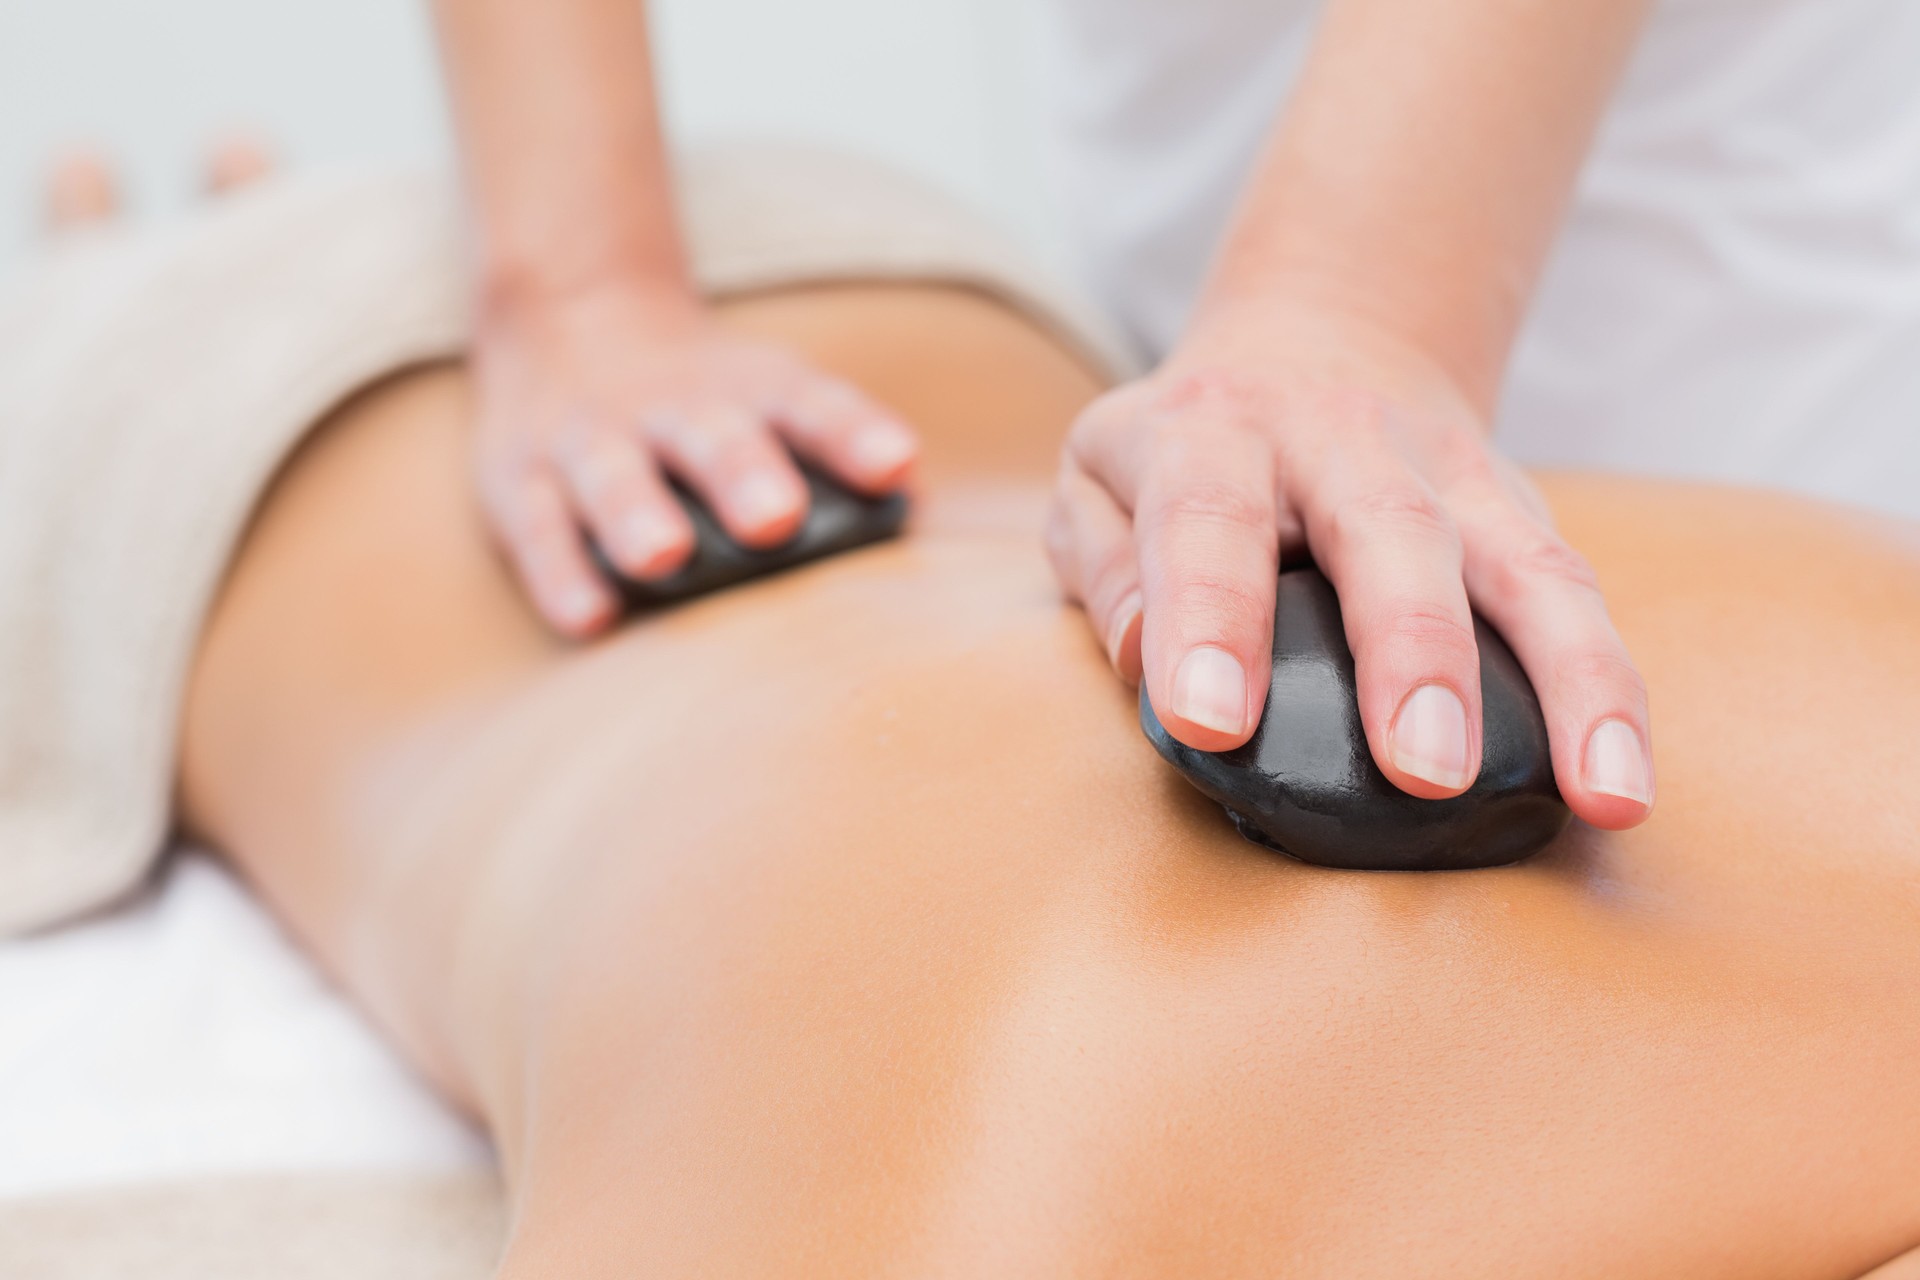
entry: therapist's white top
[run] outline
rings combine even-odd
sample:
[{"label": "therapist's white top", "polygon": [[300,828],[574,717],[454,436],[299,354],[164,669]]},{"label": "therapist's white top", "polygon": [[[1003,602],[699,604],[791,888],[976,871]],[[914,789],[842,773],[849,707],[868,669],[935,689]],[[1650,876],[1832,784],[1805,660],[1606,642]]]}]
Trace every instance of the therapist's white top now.
[{"label": "therapist's white top", "polygon": [[[1665,0],[1656,10],[1602,129],[1515,358],[1499,424],[1504,448],[1524,461],[1694,476],[1789,487],[1920,517],[1920,0]],[[1242,183],[1303,59],[1320,6],[1307,0],[1057,0],[1062,170],[1078,248],[1091,285],[1152,355],[1175,339]]]}]

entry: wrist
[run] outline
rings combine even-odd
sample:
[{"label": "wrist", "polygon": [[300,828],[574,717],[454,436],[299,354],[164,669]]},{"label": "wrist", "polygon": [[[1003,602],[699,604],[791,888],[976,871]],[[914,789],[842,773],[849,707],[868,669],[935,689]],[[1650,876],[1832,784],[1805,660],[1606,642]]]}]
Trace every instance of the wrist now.
[{"label": "wrist", "polygon": [[518,235],[481,220],[477,266],[478,302],[483,313],[550,310],[586,299],[622,298],[660,312],[698,310],[701,300],[675,236],[649,233],[642,218],[628,228],[595,219],[572,236],[532,235],[530,227],[520,226]]},{"label": "wrist", "polygon": [[1297,245],[1292,252],[1256,253],[1246,247],[1230,245],[1197,303],[1191,328],[1197,332],[1268,329],[1312,346],[1340,345],[1375,350],[1393,357],[1432,365],[1466,396],[1483,416],[1490,416],[1505,374],[1516,323],[1507,290],[1460,279],[1441,267],[1389,277],[1355,260],[1348,247],[1322,245],[1312,253]]},{"label": "wrist", "polygon": [[597,265],[497,260],[483,265],[478,278],[476,305],[480,329],[517,329],[564,317],[592,323],[598,321],[674,333],[701,327],[708,321],[707,305],[680,264],[604,263]]}]

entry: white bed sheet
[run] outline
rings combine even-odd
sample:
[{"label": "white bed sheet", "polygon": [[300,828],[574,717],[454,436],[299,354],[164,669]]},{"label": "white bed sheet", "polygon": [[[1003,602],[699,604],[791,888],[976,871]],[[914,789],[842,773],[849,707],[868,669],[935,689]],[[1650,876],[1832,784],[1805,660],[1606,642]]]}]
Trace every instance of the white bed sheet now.
[{"label": "white bed sheet", "polygon": [[208,1174],[343,1169],[438,1170],[484,1166],[491,1158],[484,1139],[436,1098],[296,949],[226,868],[202,852],[182,851],[147,894],[112,913],[42,936],[0,944],[0,1197]]}]

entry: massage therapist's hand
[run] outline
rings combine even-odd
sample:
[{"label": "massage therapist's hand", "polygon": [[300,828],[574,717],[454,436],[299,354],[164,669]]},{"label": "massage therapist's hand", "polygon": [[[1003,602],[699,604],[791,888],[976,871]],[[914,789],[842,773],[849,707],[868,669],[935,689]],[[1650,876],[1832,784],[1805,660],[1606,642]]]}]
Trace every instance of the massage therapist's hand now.
[{"label": "massage therapist's hand", "polygon": [[1449,797],[1471,786],[1481,762],[1481,707],[1470,602],[1508,639],[1536,688],[1548,723],[1558,785],[1576,814],[1603,828],[1629,827],[1644,818],[1653,799],[1645,689],[1612,624],[1588,564],[1560,538],[1531,482],[1487,446],[1485,424],[1434,362],[1363,325],[1320,314],[1220,316],[1194,331],[1158,372],[1097,400],[1074,425],[1063,461],[1048,541],[1068,594],[1082,603],[1115,668],[1132,683],[1143,678],[1154,708],[1172,736],[1200,750],[1226,750],[1249,739],[1266,699],[1279,555],[1305,548],[1337,588],[1357,669],[1360,709],[1373,758],[1397,787],[1422,798]]},{"label": "massage therapist's hand", "polygon": [[674,475],[701,497],[735,539],[754,548],[776,545],[795,533],[806,513],[807,491],[788,448],[864,493],[897,489],[916,458],[912,432],[852,387],[782,348],[723,330],[698,300],[619,285],[483,308],[474,352],[481,399],[476,443],[479,487],[490,524],[544,619],[571,637],[592,634],[611,621],[617,600],[588,558],[584,538],[591,536],[623,573],[644,580],[668,575],[686,562],[695,532],[666,478]]},{"label": "massage therapist's hand", "polygon": [[884,492],[900,485],[917,452],[911,433],[855,390],[777,346],[751,341],[721,327],[700,299],[680,227],[674,180],[655,94],[646,6],[636,0],[435,0],[434,9],[460,140],[471,215],[478,306],[473,356],[480,396],[475,462],[488,520],[544,619],[567,635],[590,635],[611,620],[617,600],[587,557],[589,536],[621,572],[643,580],[672,573],[692,551],[693,529],[666,480],[670,475],[694,490],[734,538],[751,547],[777,544],[799,529],[807,494],[788,447],[860,491]]}]

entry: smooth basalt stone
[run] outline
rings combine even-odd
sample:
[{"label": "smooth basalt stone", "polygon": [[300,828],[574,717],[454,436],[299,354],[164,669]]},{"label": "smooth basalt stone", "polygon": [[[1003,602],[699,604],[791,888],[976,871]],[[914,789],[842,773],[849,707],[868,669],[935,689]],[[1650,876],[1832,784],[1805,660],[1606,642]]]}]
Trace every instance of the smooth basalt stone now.
[{"label": "smooth basalt stone", "polygon": [[676,482],[674,488],[696,531],[695,549],[685,566],[664,579],[644,583],[621,574],[598,545],[589,539],[589,552],[602,575],[619,588],[624,606],[630,611],[662,607],[896,536],[904,524],[909,504],[900,492],[876,498],[858,494],[807,465],[800,466],[809,491],[809,512],[796,534],[778,547],[752,550],[732,540],[701,500]]},{"label": "smooth basalt stone", "polygon": [[1392,785],[1371,759],[1358,712],[1354,665],[1334,588],[1317,569],[1301,568],[1281,573],[1274,630],[1272,680],[1260,726],[1248,743],[1230,752],[1206,753],[1176,742],[1161,725],[1142,687],[1141,724],[1158,751],[1201,791],[1224,806],[1245,837],[1303,861],[1334,868],[1397,871],[1483,868],[1514,863],[1541,849],[1565,828],[1570,816],[1553,779],[1547,734],[1537,698],[1509,647],[1482,619],[1475,618],[1483,698],[1484,760],[1474,787],[1459,797],[1438,801],[1414,798]]}]

